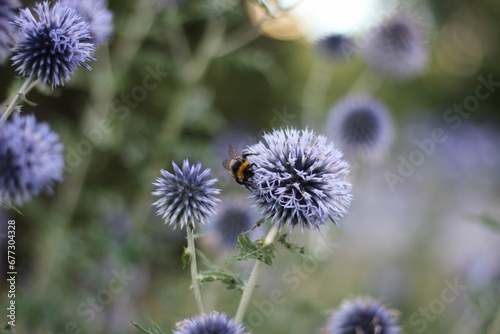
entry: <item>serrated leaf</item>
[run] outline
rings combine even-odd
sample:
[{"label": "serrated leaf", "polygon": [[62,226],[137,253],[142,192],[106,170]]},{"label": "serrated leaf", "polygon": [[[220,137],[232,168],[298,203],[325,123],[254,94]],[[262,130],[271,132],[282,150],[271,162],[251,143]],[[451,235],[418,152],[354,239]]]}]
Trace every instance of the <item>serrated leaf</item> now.
[{"label": "serrated leaf", "polygon": [[140,330],[141,332],[149,334],[165,334],[161,328],[152,320],[150,318],[150,326],[154,327],[151,330],[150,328],[146,329],[140,325],[132,321],[133,326],[134,326]]},{"label": "serrated leaf", "polygon": [[198,274],[199,281],[202,283],[219,281],[227,285],[227,289],[231,289],[243,291],[244,290],[245,282],[241,278],[237,277],[231,272],[227,270],[223,269],[216,270],[211,270],[203,271]]},{"label": "serrated leaf", "polygon": [[305,248],[297,245],[290,242],[289,234],[282,234],[278,239],[279,242],[286,248],[292,252],[298,254],[302,256],[305,256]]},{"label": "serrated leaf", "polygon": [[500,232],[500,221],[499,221],[492,217],[488,215],[482,215],[478,218],[480,218],[480,222],[484,225],[497,231]]},{"label": "serrated leaf", "polygon": [[190,253],[188,248],[184,248],[183,254],[182,255],[181,260],[183,267],[184,268],[185,268],[190,264],[191,258],[191,253]]},{"label": "serrated leaf", "polygon": [[270,266],[274,265],[273,264],[273,260],[276,256],[276,252],[275,248],[273,244],[269,244],[264,246],[264,238],[259,239],[255,244],[246,234],[240,234],[238,237],[238,244],[235,245],[239,252],[238,255],[232,257],[226,260],[227,263],[246,260],[251,259],[255,259],[261,261]]},{"label": "serrated leaf", "polygon": [[1,203],[3,206],[23,216],[24,216],[22,212],[16,207],[13,204],[6,201],[2,200]]}]

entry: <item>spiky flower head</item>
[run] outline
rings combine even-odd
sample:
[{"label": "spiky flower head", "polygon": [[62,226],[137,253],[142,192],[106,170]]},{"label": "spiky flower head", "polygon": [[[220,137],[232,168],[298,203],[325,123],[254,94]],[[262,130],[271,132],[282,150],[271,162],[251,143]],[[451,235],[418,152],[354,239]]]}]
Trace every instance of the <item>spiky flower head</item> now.
[{"label": "spiky flower head", "polygon": [[416,17],[405,11],[399,11],[384,21],[372,31],[368,38],[364,51],[364,56],[367,63],[370,67],[382,74],[397,79],[402,79],[414,77],[423,71],[427,64],[429,51],[425,34],[423,27]]},{"label": "spiky flower head", "polygon": [[50,191],[53,184],[57,181],[61,181],[63,177],[64,160],[63,155],[63,146],[60,142],[57,134],[53,132],[46,123],[37,123],[33,115],[22,116],[16,113],[11,119],[0,128],[0,200],[20,204],[29,200],[44,190]]},{"label": "spiky flower head", "polygon": [[103,43],[107,42],[111,37],[113,30],[113,15],[105,6],[103,0],[61,0],[61,3],[76,10],[77,14],[89,25],[90,29],[91,41],[97,47]]},{"label": "spiky flower head", "polygon": [[251,229],[258,220],[258,216],[251,207],[251,204],[247,198],[231,197],[223,200],[219,205],[218,214],[214,216],[214,219],[211,225],[220,238],[220,244],[224,247],[229,248],[233,248],[237,242],[238,235]]},{"label": "spiky flower head", "polygon": [[396,334],[400,333],[400,328],[397,324],[397,312],[387,308],[379,302],[370,297],[360,297],[350,300],[344,300],[341,304],[338,310],[333,313],[327,326],[327,334],[356,334],[360,333],[367,334]]},{"label": "spiky flower head", "polygon": [[235,319],[228,319],[224,313],[213,312],[209,314],[204,314],[183,320],[177,323],[173,334],[248,334],[241,324],[236,323]]},{"label": "spiky flower head", "polygon": [[301,230],[308,229],[317,229],[331,219],[334,223],[347,212],[347,208],[351,200],[351,185],[347,179],[349,165],[342,157],[342,153],[322,135],[317,135],[311,130],[298,130],[291,128],[283,130],[276,130],[263,135],[263,141],[248,147],[245,152],[252,165],[254,173],[252,183],[255,189],[251,194],[265,219],[269,219],[280,228],[287,226],[292,230],[298,226]]},{"label": "spiky flower head", "polygon": [[5,63],[9,55],[11,46],[12,38],[12,34],[13,28],[10,22],[15,19],[17,10],[20,6],[19,0],[0,0],[0,65]]},{"label": "spiky flower head", "polygon": [[381,157],[386,152],[389,147],[393,137],[393,125],[390,113],[385,105],[381,102],[369,96],[348,96],[333,106],[329,113],[327,123],[327,127],[329,135],[346,155],[351,158],[359,158],[363,160],[375,160]]},{"label": "spiky flower head", "polygon": [[81,19],[74,9],[58,2],[51,7],[48,2],[36,3],[35,11],[37,19],[29,8],[22,9],[18,18],[14,23],[18,30],[15,35],[15,45],[13,49],[14,55],[12,59],[18,73],[23,76],[39,80],[43,84],[49,85],[53,88],[62,85],[69,80],[71,75],[80,65],[90,70],[89,65],[85,63],[92,59],[92,55],[95,49],[94,44],[89,42],[90,36],[89,25]]},{"label": "spiky flower head", "polygon": [[160,198],[152,204],[157,208],[157,214],[165,220],[165,224],[169,224],[173,226],[182,228],[188,225],[205,224],[208,220],[215,212],[216,203],[220,200],[213,196],[219,194],[221,190],[211,187],[218,181],[215,178],[209,179],[210,169],[206,169],[201,173],[201,163],[190,166],[189,161],[184,159],[181,170],[174,161],[173,164],[174,173],[161,169],[161,177],[158,177],[153,184],[157,188],[152,194]]},{"label": "spiky flower head", "polygon": [[328,57],[337,60],[343,60],[348,61],[354,52],[354,43],[347,35],[343,34],[331,34],[321,38],[316,42],[316,46],[319,52],[326,57]]}]

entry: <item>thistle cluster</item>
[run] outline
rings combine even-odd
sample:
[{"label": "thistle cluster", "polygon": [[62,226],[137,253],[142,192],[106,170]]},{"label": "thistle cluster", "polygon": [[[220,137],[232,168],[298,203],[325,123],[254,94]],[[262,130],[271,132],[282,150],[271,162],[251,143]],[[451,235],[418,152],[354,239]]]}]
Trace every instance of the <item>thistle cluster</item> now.
[{"label": "thistle cluster", "polygon": [[63,154],[63,147],[57,134],[53,132],[46,123],[38,123],[33,115],[22,115],[15,114],[10,121],[0,128],[0,201],[12,202],[20,204],[29,200],[44,190],[50,192],[54,183],[62,180],[64,164]]},{"label": "thistle cluster", "polygon": [[269,220],[280,229],[286,226],[292,230],[296,227],[302,229],[318,229],[329,220],[336,223],[338,219],[345,215],[351,200],[351,185],[347,178],[349,170],[349,165],[343,158],[342,152],[338,149],[322,135],[318,135],[310,130],[298,130],[290,128],[283,130],[277,130],[263,135],[263,141],[248,147],[245,152],[252,165],[254,174],[252,181],[254,190],[251,195],[264,218]]},{"label": "thistle cluster", "polygon": [[15,37],[12,60],[17,72],[22,76],[38,81],[53,88],[64,85],[69,80],[72,73],[80,66],[90,69],[88,62],[92,60],[97,45],[107,39],[112,31],[111,14],[103,7],[100,1],[85,0],[80,2],[66,1],[58,1],[51,6],[49,2],[37,3],[33,11],[28,8],[22,9],[18,18],[14,21]]},{"label": "thistle cluster", "polygon": [[393,127],[391,115],[384,103],[370,96],[355,96],[348,96],[336,103],[329,112],[326,128],[328,134],[347,156],[367,161],[377,160],[385,154],[389,147],[393,138]]},{"label": "thistle cluster", "polygon": [[[63,146],[57,134],[45,123],[38,123],[33,115],[23,116],[16,114],[8,121],[8,117],[17,109],[18,103],[37,82],[54,88],[63,85],[69,80],[72,73],[80,66],[90,69],[88,62],[93,59],[96,46],[108,39],[112,30],[111,13],[103,7],[102,0],[71,1],[67,0],[58,1],[52,4],[47,1],[36,3],[33,9],[25,8],[16,13],[20,2],[13,0],[0,0],[0,63],[4,62],[8,53],[12,51],[12,65],[16,67],[17,73],[26,80],[5,110],[0,113],[0,202],[21,204],[44,191],[50,192],[54,184],[62,180],[64,167]],[[12,42],[12,49],[8,50]]]},{"label": "thistle cluster", "polygon": [[338,309],[331,316],[328,323],[326,332],[329,334],[353,334],[357,333],[376,334],[396,334],[400,333],[400,328],[397,324],[397,311],[388,308],[376,300],[370,297],[359,297],[354,299],[348,299],[343,301]]}]

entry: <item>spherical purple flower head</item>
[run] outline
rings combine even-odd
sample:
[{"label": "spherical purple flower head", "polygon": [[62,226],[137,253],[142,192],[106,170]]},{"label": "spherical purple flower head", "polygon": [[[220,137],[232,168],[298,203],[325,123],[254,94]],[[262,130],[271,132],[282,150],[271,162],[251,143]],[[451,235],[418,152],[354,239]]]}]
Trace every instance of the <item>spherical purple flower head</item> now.
[{"label": "spherical purple flower head", "polygon": [[373,69],[382,74],[395,79],[403,79],[412,77],[422,72],[427,65],[429,52],[424,30],[420,23],[416,17],[406,12],[400,11],[387,19],[374,29],[368,37],[364,50],[364,56],[367,63]]},{"label": "spherical purple flower head", "polygon": [[0,0],[0,65],[5,63],[9,55],[12,39],[12,34],[13,28],[10,22],[15,19],[17,10],[20,6],[19,1],[15,0]]},{"label": "spherical purple flower head", "polygon": [[61,3],[76,10],[77,14],[89,25],[90,29],[91,41],[97,47],[103,43],[107,42],[110,38],[113,31],[113,21],[112,23],[113,15],[105,6],[103,0],[62,0]]},{"label": "spherical purple flower head", "polygon": [[400,332],[400,328],[397,324],[397,311],[388,309],[383,305],[374,299],[367,297],[359,297],[352,300],[344,300],[337,311],[333,313],[327,326],[327,333],[332,334],[356,334],[360,333],[367,334],[396,334]]},{"label": "spherical purple flower head", "polygon": [[335,60],[340,60],[349,61],[354,52],[354,45],[351,39],[347,36],[343,34],[332,34],[327,36],[323,37],[316,42],[316,46],[319,52],[326,57],[331,58]]},{"label": "spherical purple flower head", "polygon": [[254,210],[251,207],[251,203],[245,198],[231,197],[223,200],[219,206],[218,214],[214,218],[212,225],[217,234],[220,236],[220,240],[223,247],[235,249],[233,248],[237,242],[238,235],[251,229],[257,221],[258,217]]},{"label": "spherical purple flower head", "polygon": [[327,128],[332,138],[339,146],[342,151],[349,157],[355,157],[365,160],[375,160],[381,157],[386,152],[389,147],[393,137],[393,125],[390,113],[385,105],[381,102],[371,97],[365,96],[348,96],[340,101],[330,110],[327,122]]},{"label": "spherical purple flower head", "polygon": [[70,75],[80,65],[90,70],[90,66],[84,62],[91,60],[95,49],[93,44],[88,42],[90,37],[89,25],[81,19],[74,9],[57,2],[51,9],[46,1],[41,4],[37,2],[35,10],[38,20],[34,17],[30,9],[22,9],[19,17],[14,23],[19,30],[15,35],[15,45],[13,49],[15,54],[12,58],[13,64],[17,66],[17,72],[23,76],[38,79],[41,83],[50,85],[52,87],[61,86],[70,79]]},{"label": "spherical purple flower head", "polygon": [[252,181],[255,188],[252,195],[264,218],[269,219],[280,228],[286,226],[293,230],[297,225],[303,232],[304,228],[317,229],[330,218],[334,223],[347,212],[347,208],[351,200],[351,185],[347,180],[349,165],[342,157],[342,153],[322,135],[316,135],[313,131],[307,130],[286,129],[276,130],[263,136],[264,141],[248,147],[245,152],[253,167],[254,174]]},{"label": "spherical purple flower head", "polygon": [[183,320],[177,323],[176,324],[176,329],[174,330],[174,334],[248,334],[240,323],[238,325],[234,319],[228,319],[224,313],[213,312],[209,314],[204,314]]},{"label": "spherical purple flower head", "polygon": [[210,169],[206,169],[201,173],[201,164],[190,166],[188,160],[183,160],[182,170],[173,162],[174,173],[173,174],[165,170],[160,171],[162,176],[157,178],[153,184],[158,188],[152,194],[160,198],[152,204],[157,207],[157,214],[161,216],[167,224],[182,228],[187,225],[205,224],[208,220],[215,212],[216,203],[220,200],[213,196],[220,193],[220,190],[212,187],[217,181],[215,178],[209,179]]},{"label": "spherical purple flower head", "polygon": [[64,167],[63,146],[60,142],[57,134],[52,131],[46,123],[37,123],[33,115],[22,116],[16,113],[11,119],[0,128],[0,200],[20,204],[27,201],[33,196],[37,195],[44,190],[50,191],[54,182],[62,180]]}]

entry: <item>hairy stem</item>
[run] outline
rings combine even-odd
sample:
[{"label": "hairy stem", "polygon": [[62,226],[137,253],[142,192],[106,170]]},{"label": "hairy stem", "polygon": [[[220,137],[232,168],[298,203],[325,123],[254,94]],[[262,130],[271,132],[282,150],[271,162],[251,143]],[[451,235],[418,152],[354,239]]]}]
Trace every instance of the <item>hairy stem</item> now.
[{"label": "hairy stem", "polygon": [[190,257],[190,264],[192,283],[194,296],[195,298],[199,313],[202,314],[204,313],[204,309],[200,290],[198,280],[198,275],[196,255],[196,251],[194,241],[193,227],[194,226],[190,225],[186,227],[187,233],[188,249]]},{"label": "hairy stem", "polygon": [[[248,282],[242,295],[238,309],[236,314],[235,319],[237,323],[241,323],[247,308],[250,301],[251,296],[256,286],[257,280],[260,274],[263,265],[263,261],[256,260],[253,268]],[[278,233],[278,229],[274,224],[268,233],[264,241],[263,246],[269,245],[273,242],[276,237]]]}]

